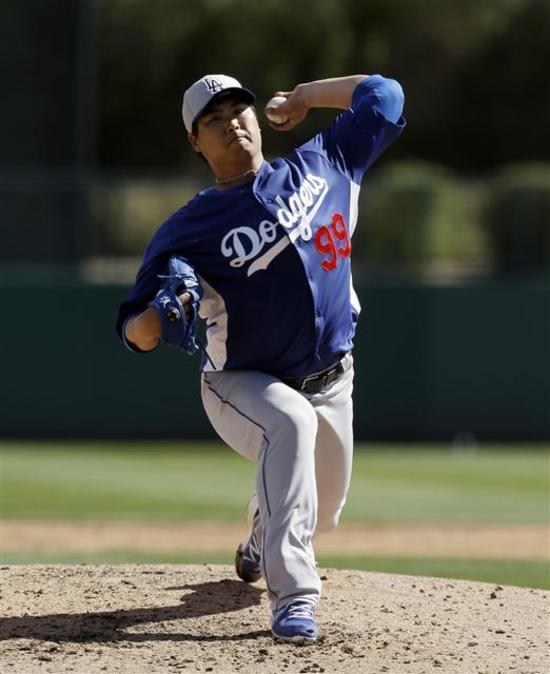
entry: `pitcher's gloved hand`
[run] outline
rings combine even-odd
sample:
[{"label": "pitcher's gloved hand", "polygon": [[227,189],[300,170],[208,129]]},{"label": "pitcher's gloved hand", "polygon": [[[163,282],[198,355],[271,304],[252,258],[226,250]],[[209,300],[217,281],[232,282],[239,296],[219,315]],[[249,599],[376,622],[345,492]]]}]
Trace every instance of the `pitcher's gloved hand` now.
[{"label": "pitcher's gloved hand", "polygon": [[[187,260],[181,256],[174,256],[169,259],[167,273],[158,277],[164,281],[155,298],[149,305],[160,315],[162,328],[161,339],[171,346],[185,351],[190,355],[194,354],[199,348],[196,341],[196,332],[199,302],[202,297],[203,292],[194,270]],[[182,304],[180,296],[187,292],[191,298],[188,303]]]}]

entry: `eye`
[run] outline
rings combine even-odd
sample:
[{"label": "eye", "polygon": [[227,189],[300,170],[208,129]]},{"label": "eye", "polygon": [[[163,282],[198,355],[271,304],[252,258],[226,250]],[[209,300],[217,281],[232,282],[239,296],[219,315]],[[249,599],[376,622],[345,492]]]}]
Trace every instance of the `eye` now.
[{"label": "eye", "polygon": [[204,123],[208,126],[214,125],[215,124],[219,122],[221,118],[219,114],[217,113],[212,113],[206,117]]}]

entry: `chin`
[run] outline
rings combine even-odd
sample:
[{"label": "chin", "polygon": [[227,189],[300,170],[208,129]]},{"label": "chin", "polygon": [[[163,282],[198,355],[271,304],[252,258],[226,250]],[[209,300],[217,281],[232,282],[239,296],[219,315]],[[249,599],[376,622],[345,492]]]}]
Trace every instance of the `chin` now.
[{"label": "chin", "polygon": [[245,142],[240,142],[234,143],[232,147],[232,151],[237,155],[243,155],[254,156],[257,152],[257,150],[249,140]]}]

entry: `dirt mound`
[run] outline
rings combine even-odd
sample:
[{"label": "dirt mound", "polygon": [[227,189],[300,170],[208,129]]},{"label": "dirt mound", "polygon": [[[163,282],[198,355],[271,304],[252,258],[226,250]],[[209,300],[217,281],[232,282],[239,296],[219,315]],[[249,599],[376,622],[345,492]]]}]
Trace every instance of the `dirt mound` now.
[{"label": "dirt mound", "polygon": [[264,585],[249,586],[236,579],[232,568],[224,566],[92,566],[2,566],[2,596],[1,659],[3,672],[71,672],[88,674],[106,672],[151,673],[193,671],[269,673],[294,672],[419,673],[424,672],[541,674],[550,670],[548,628],[550,592],[470,582],[324,569],[324,594],[318,614],[323,637],[317,645],[299,647],[274,643],[268,631],[269,615]]}]

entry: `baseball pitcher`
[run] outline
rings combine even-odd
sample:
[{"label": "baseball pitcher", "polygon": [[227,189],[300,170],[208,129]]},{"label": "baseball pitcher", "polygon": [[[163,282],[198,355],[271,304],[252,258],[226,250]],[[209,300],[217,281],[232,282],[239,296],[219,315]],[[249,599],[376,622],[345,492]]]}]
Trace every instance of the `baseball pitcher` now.
[{"label": "baseball pitcher", "polygon": [[271,631],[276,638],[296,642],[314,642],[319,636],[315,612],[322,591],[312,543],[315,532],[336,528],[350,482],[353,447],[352,420],[353,340],[360,307],[353,288],[350,263],[359,191],[364,172],[404,129],[402,88],[396,81],[377,75],[357,75],[298,84],[292,91],[278,91],[264,110],[272,129],[283,133],[299,124],[313,107],[341,110],[330,126],[284,157],[267,162],[262,155],[262,140],[253,93],[229,75],[206,75],[184,93],[182,115],[192,149],[209,164],[214,182],[163,222],[148,245],[134,287],[121,305],[117,329],[126,346],[134,352],[152,352],[161,340],[190,354],[198,348],[194,333],[198,316],[205,322],[207,338],[201,364],[201,392],[205,410],[217,434],[240,455],[257,462],[255,494],[249,505],[251,530],[236,552],[236,574],[251,583],[264,577],[272,608]]}]

